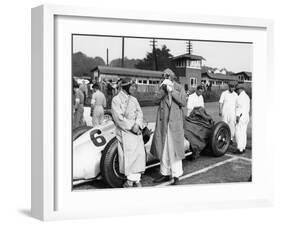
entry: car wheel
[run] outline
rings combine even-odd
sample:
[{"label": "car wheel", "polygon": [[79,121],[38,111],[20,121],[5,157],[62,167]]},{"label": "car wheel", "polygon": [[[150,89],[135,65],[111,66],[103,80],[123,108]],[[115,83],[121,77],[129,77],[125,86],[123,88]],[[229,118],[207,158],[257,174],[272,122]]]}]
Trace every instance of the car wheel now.
[{"label": "car wheel", "polygon": [[113,188],[122,187],[122,186],[125,181],[125,176],[119,172],[118,148],[118,142],[116,137],[115,137],[107,144],[102,154],[102,156],[100,166],[101,170],[101,174],[103,178],[108,185]]},{"label": "car wheel", "polygon": [[92,128],[93,127],[87,126],[80,126],[82,127],[78,127],[73,130],[72,134],[72,138],[73,142],[75,140],[83,134]]},{"label": "car wheel", "polygon": [[215,124],[212,131],[210,144],[212,155],[218,157],[224,155],[227,151],[230,144],[231,135],[229,126],[224,122],[223,123],[222,121]]}]

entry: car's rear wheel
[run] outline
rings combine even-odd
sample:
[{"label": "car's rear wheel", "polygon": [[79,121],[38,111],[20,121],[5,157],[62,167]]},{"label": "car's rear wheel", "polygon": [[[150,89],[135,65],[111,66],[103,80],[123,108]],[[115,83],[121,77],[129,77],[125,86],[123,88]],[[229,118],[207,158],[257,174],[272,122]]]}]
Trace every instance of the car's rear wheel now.
[{"label": "car's rear wheel", "polygon": [[103,178],[108,185],[113,188],[120,187],[122,186],[125,180],[125,176],[119,172],[118,148],[118,142],[116,137],[115,137],[108,143],[103,152],[100,164],[101,172],[101,174]]},{"label": "car's rear wheel", "polygon": [[218,157],[224,155],[227,151],[230,144],[231,135],[229,126],[224,122],[221,121],[221,122],[216,123],[212,131],[212,133],[210,139],[210,143],[211,151],[212,155]]}]

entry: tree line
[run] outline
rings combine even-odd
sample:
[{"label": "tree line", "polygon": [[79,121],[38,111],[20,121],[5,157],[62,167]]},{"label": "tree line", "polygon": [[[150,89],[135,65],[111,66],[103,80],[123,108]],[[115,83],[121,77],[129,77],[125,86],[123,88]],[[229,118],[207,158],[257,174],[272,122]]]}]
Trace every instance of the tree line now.
[{"label": "tree line", "polygon": [[[156,70],[156,68],[160,71],[167,69],[165,68],[175,69],[175,65],[173,61],[173,56],[170,52],[170,50],[165,44],[160,48],[155,48],[155,53],[151,52],[147,52],[145,57],[142,59],[130,59],[126,57],[124,59],[124,68],[132,68],[150,70]],[[94,57],[90,57],[85,54],[81,52],[73,53],[72,62],[72,69],[73,75],[77,77],[86,76],[91,76],[91,70],[98,66],[105,66],[106,64],[102,57],[98,56]],[[122,67],[122,58],[118,58],[110,61],[108,66],[115,67]],[[202,66],[202,72],[206,72],[210,70],[214,71],[216,68],[206,66]],[[155,62],[155,54],[157,58],[157,68]],[[227,72],[228,75],[232,74],[232,72],[228,71]]]},{"label": "tree line", "polygon": [[[90,57],[85,54],[81,52],[73,53],[72,60],[72,69],[73,75],[77,77],[86,76],[91,76],[91,70],[97,66],[105,66],[106,64],[102,57],[98,56],[94,57]],[[154,54],[151,52],[147,52],[146,56],[142,59],[128,59],[126,56],[124,59],[124,68],[132,68],[150,70],[155,70],[155,65]],[[160,48],[155,49],[156,53],[158,70],[160,71],[169,68],[173,69],[174,67],[172,62],[173,56],[170,51],[165,44]],[[118,58],[110,61],[109,66],[114,67],[122,67],[122,58]]]}]

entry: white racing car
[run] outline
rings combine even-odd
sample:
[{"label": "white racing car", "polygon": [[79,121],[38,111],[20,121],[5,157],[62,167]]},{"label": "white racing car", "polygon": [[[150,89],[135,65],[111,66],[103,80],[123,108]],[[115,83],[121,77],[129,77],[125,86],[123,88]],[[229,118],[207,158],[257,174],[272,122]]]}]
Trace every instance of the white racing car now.
[{"label": "white racing car", "polygon": [[[125,180],[124,175],[119,173],[117,142],[115,135],[115,126],[110,113],[107,113],[106,119],[102,125],[94,127],[86,126],[76,128],[73,132],[73,186],[90,180],[104,180],[108,186],[114,188],[121,187]],[[212,131],[208,140],[209,142],[206,149],[214,156],[221,156],[226,153],[230,143],[230,130],[227,124],[223,122],[219,122],[213,125]],[[150,131],[150,136],[144,136],[146,155],[146,168],[150,168],[159,164],[159,162],[150,152],[150,148],[152,140],[155,123],[148,123],[147,126]],[[189,141],[185,138],[184,145],[187,156],[192,154],[192,149]]]}]

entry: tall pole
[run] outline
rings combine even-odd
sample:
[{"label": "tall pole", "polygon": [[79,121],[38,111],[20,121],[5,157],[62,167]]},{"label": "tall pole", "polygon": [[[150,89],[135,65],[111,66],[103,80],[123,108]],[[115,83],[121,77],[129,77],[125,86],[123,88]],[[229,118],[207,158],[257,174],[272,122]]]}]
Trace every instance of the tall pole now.
[{"label": "tall pole", "polygon": [[157,70],[158,70],[158,64],[157,60],[156,47],[157,41],[153,38],[152,42],[151,40],[150,42],[153,48],[153,52],[154,62],[154,69]]},{"label": "tall pole", "polygon": [[123,36],[122,39],[122,56],[121,67],[124,67],[124,42],[125,38]]},{"label": "tall pole", "polygon": [[187,50],[187,52],[190,56],[191,55],[193,51],[193,47],[191,42],[189,39],[186,43],[187,47],[186,46]]},{"label": "tall pole", "polygon": [[109,51],[107,47],[106,54],[106,64],[108,67],[109,63]]}]

